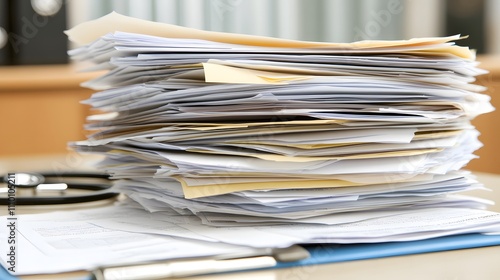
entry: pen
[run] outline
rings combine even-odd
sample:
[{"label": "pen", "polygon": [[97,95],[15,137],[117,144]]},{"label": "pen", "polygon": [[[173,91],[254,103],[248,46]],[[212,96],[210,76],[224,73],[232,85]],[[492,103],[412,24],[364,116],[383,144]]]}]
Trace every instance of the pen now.
[{"label": "pen", "polygon": [[183,277],[215,273],[248,270],[248,269],[269,268],[275,266],[278,261],[283,262],[288,262],[301,260],[310,257],[309,252],[301,246],[295,245],[287,248],[271,249],[258,250],[248,254],[239,256],[235,255],[213,256],[215,259],[197,258],[182,260],[174,260],[158,261],[141,264],[118,266],[102,267],[98,268],[92,272],[93,280],[111,280],[162,279],[176,277]]}]

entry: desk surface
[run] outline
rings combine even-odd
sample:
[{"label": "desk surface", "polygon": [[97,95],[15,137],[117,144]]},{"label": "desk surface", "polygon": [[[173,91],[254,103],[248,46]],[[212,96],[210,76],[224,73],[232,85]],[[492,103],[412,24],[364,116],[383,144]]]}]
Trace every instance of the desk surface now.
[{"label": "desk surface", "polygon": [[[187,278],[182,279],[219,279],[223,280],[230,279],[294,279],[298,280],[313,279],[455,279],[499,279],[500,271],[500,246],[491,247],[414,255],[367,260],[283,269],[230,274],[211,276]],[[37,157],[11,158],[0,158],[0,172],[15,170],[36,170],[42,168],[46,170],[52,168],[64,169],[79,168],[89,168],[88,159],[74,154],[70,155],[61,155]],[[467,194],[489,199],[498,203],[489,209],[500,213],[500,176],[486,173],[476,173],[480,181],[493,191],[489,192],[485,191],[472,191]],[[66,279],[86,275],[82,272],[76,272],[61,275],[57,277],[51,276],[45,279]],[[23,279],[44,279],[39,276],[23,277]],[[32,209],[28,212],[42,212],[48,209]],[[96,159],[91,157],[91,161]]]}]

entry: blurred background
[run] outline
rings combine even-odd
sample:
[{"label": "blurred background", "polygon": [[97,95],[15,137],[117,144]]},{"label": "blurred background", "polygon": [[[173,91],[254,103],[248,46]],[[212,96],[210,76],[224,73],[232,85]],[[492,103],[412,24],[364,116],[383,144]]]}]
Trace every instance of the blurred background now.
[{"label": "blurred background", "polygon": [[72,27],[82,22],[94,19],[113,11],[138,18],[215,31],[231,32],[315,41],[346,42],[379,39],[402,39],[459,34],[470,35],[469,39],[459,43],[472,47],[480,53],[500,53],[500,17],[497,16],[500,11],[500,1],[492,0],[300,0],[111,0],[0,0],[0,65],[17,64],[32,64],[65,63],[67,59],[66,52],[67,42],[62,30]]},{"label": "blurred background", "polygon": [[500,2],[495,0],[313,0],[149,0],[68,0],[68,24],[72,26],[81,22],[98,17],[113,11],[139,18],[209,30],[252,34],[303,40],[339,42],[348,42],[360,40],[383,39],[407,39],[415,37],[444,36],[458,33],[471,36],[467,44],[481,52],[500,53]]},{"label": "blurred background", "polygon": [[[69,45],[63,31],[83,22],[97,18],[113,11],[139,18],[207,30],[242,33],[314,41],[347,42],[360,40],[395,39],[452,35],[456,34],[469,35],[469,39],[456,42],[478,50],[479,59],[490,73],[479,78],[477,83],[490,87],[487,93],[493,97],[493,106],[497,102],[494,96],[500,80],[500,1],[493,0],[245,0],[35,0],[0,0],[0,105],[0,124],[4,129],[0,138],[0,157],[26,155],[66,153],[67,142],[84,138],[83,122],[90,111],[78,102],[86,98],[93,92],[78,85],[82,82],[95,76],[99,73],[80,73],[81,65],[69,62],[66,51],[76,46]],[[496,125],[500,119],[496,112],[478,118],[475,124],[482,133],[481,139],[486,146],[477,153],[482,158],[469,164],[472,169],[500,173],[500,166],[496,163],[500,155],[500,150],[496,148],[496,141],[500,136]]]}]

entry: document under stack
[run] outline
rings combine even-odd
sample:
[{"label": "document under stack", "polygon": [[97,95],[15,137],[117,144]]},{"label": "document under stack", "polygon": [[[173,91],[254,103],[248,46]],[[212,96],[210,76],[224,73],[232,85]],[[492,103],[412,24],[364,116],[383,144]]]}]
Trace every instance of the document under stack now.
[{"label": "document under stack", "polygon": [[[83,85],[100,91],[84,102],[101,113],[88,117],[87,129],[92,131],[87,140],[70,144],[76,151],[106,155],[98,167],[116,178],[114,189],[127,195],[129,205],[143,208],[151,212],[181,214],[200,221],[199,225],[185,224],[186,228],[221,242],[258,247],[274,246],[282,247],[297,243],[349,243],[415,240],[460,233],[500,231],[498,214],[482,210],[491,202],[458,193],[484,187],[467,171],[462,169],[474,156],[474,151],[481,147],[477,130],[469,123],[475,116],[493,111],[484,87],[471,83],[485,71],[478,68],[473,51],[455,44],[461,37],[424,38],[398,41],[365,41],[345,44],[295,41],[235,34],[216,33],[156,23],[111,14],[98,20],[80,25],[68,32],[70,39],[84,45],[70,52],[72,59],[95,62],[94,70],[109,70],[106,74]],[[219,233],[232,226],[233,235]]]}]

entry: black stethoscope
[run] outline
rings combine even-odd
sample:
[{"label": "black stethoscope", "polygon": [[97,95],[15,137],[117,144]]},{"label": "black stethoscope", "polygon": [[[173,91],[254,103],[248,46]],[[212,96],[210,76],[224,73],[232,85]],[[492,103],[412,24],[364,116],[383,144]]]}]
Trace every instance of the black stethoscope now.
[{"label": "black stethoscope", "polygon": [[[115,197],[120,193],[109,191],[112,185],[110,181],[109,175],[105,174],[86,172],[52,173],[42,173],[14,172],[1,177],[0,182],[6,186],[0,189],[1,194],[0,205],[42,205],[67,204],[89,202],[107,199]],[[31,195],[24,194],[31,190]],[[77,192],[77,194],[69,194],[72,192]]]}]

